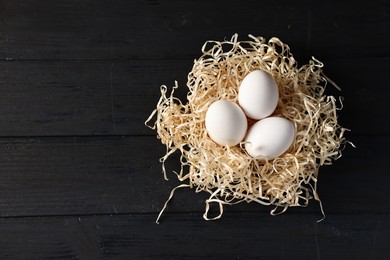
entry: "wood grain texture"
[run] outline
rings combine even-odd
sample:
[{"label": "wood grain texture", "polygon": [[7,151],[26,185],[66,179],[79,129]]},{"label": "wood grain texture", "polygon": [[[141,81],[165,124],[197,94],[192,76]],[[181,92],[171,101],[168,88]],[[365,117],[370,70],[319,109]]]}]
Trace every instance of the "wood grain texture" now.
[{"label": "wood grain texture", "polygon": [[[189,60],[177,61],[145,61],[111,62],[38,62],[0,62],[1,75],[0,80],[0,136],[31,136],[112,135],[148,135],[155,134],[144,126],[144,122],[155,107],[160,95],[159,86],[165,84],[169,87],[173,86],[176,79],[180,84],[179,96],[184,102],[188,90],[186,86],[187,76],[194,62]],[[344,96],[344,110],[340,111],[340,124],[352,130],[351,134],[390,134],[390,122],[383,119],[388,117],[389,106],[387,101],[390,91],[384,84],[387,79],[387,72],[390,65],[390,59],[339,59],[337,60],[324,60],[325,65],[324,72],[342,88],[342,92],[336,91],[330,84],[327,90],[328,95]],[[308,61],[302,61],[302,65]]]},{"label": "wood grain texture", "polygon": [[273,217],[249,213],[227,214],[221,222],[206,222],[190,213],[185,214],[170,214],[164,223],[158,225],[154,223],[154,216],[143,214],[118,216],[29,218],[0,220],[1,244],[0,258],[37,259],[54,257],[58,259],[123,259],[127,257],[133,259],[270,259],[371,259],[386,260],[390,252],[388,241],[390,234],[389,216],[375,215],[369,218],[365,215],[329,215],[325,222],[315,223],[316,216],[308,214]]},{"label": "wood grain texture", "polygon": [[99,62],[95,63],[85,62],[13,62],[0,64],[0,69],[3,73],[0,82],[0,97],[1,117],[0,135],[4,136],[65,135],[136,135],[150,133],[144,125],[145,120],[155,107],[160,95],[159,86],[164,83],[173,84],[175,79],[185,82],[188,71],[192,68],[192,61],[134,61],[125,63],[117,62]]},{"label": "wood grain texture", "polygon": [[[95,0],[44,1],[40,0],[0,0],[0,259],[297,259],[390,259],[390,200],[388,195],[390,130],[387,77],[390,66],[390,0],[359,1],[259,1],[251,0],[231,3],[227,1]],[[315,223],[321,216],[318,203],[312,201],[307,208],[294,208],[276,218],[269,215],[270,208],[251,203],[225,207],[225,214],[220,221],[206,222],[202,217],[206,195],[192,190],[179,190],[157,226],[154,222],[170,191],[178,182],[170,171],[178,169],[178,155],[166,162],[170,180],[164,181],[158,159],[164,154],[164,147],[143,124],[158,100],[160,85],[172,86],[177,79],[181,87],[178,94],[184,101],[186,77],[205,40],[230,38],[235,32],[244,40],[249,33],[266,37],[276,36],[288,44],[300,65],[305,64],[312,55],[325,63],[324,73],[342,87],[342,93],[329,86],[326,93],[344,96],[344,109],[338,113],[341,125],[352,130],[347,136],[358,148],[347,147],[342,158],[332,165],[320,168],[318,189],[327,217],[323,222]],[[217,214],[213,207],[210,214]]]},{"label": "wood grain texture", "polygon": [[[88,137],[66,138],[34,138],[30,139],[16,138],[0,139],[0,164],[2,168],[0,175],[0,211],[2,217],[96,214],[158,213],[172,188],[178,184],[175,175],[170,173],[170,181],[164,181],[158,160],[164,153],[163,146],[153,137]],[[387,194],[387,182],[381,181],[387,178],[390,165],[380,147],[376,146],[376,141],[385,147],[390,146],[390,137],[361,137],[353,139],[359,149],[348,148],[343,157],[331,166],[321,167],[319,181],[319,192],[327,213],[363,213],[384,214],[390,212],[390,200]],[[197,194],[192,190],[187,189],[178,192],[167,212],[202,212],[207,194]],[[241,204],[236,206],[226,207],[226,211],[248,211],[269,212],[273,207],[266,207],[253,203],[248,205]],[[309,208],[292,209],[292,212],[316,212],[320,218],[319,205],[313,200]],[[168,161],[166,165],[168,172],[178,169],[178,156]]]},{"label": "wood grain texture", "polygon": [[242,4],[228,3],[224,1],[130,1],[122,0],[113,2],[107,1],[68,0],[64,1],[15,0],[2,2],[0,14],[3,20],[3,28],[0,55],[2,59],[175,59],[192,59],[199,56],[201,45],[207,40],[221,40],[237,32],[244,37],[248,34],[258,34],[266,37],[277,36],[287,43],[303,57],[315,56],[333,58],[356,57],[389,57],[389,22],[388,18],[390,3],[386,1],[357,2],[353,1],[296,1],[292,4],[290,0],[276,1],[268,1],[266,5],[260,1],[246,1]]}]

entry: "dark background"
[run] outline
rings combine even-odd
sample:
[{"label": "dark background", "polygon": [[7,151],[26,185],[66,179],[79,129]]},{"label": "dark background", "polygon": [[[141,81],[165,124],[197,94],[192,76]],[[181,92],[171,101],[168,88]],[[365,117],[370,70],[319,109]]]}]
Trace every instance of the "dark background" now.
[{"label": "dark background", "polygon": [[[117,259],[390,259],[390,159],[389,89],[390,47],[390,1],[384,1],[223,1],[108,1],[68,0],[64,1],[0,0],[0,259],[99,259],[106,257]],[[329,87],[327,93],[345,96],[344,108],[340,113],[340,124],[352,130],[347,136],[358,148],[347,147],[342,158],[332,165],[320,168],[318,189],[326,214],[326,220],[316,223],[322,216],[317,202],[312,201],[307,208],[292,208],[284,215],[273,217],[268,214],[272,208],[252,203],[226,207],[222,220],[207,223],[202,217],[206,195],[189,190],[179,190],[157,226],[154,222],[171,189],[178,184],[172,173],[168,182],[163,180],[159,160],[165,150],[153,132],[142,125],[159,99],[161,84],[173,85],[176,79],[185,94],[186,77],[205,40],[229,38],[237,32],[242,40],[247,39],[247,34],[260,35],[268,38],[276,36],[289,45],[300,65],[306,64],[312,55],[325,63],[324,72],[342,88],[342,93]],[[166,164],[169,172],[177,167],[177,161],[173,159]]]}]

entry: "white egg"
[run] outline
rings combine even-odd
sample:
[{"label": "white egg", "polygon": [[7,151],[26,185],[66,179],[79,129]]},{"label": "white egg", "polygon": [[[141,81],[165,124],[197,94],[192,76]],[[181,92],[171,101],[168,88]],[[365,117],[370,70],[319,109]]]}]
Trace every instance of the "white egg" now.
[{"label": "white egg", "polygon": [[278,103],[279,96],[278,87],[273,77],[268,73],[264,71],[260,70],[256,70],[251,72],[245,77],[241,83],[239,90],[238,96],[238,100],[239,104],[247,116],[254,119],[261,119],[271,115],[274,111]]},{"label": "white egg", "polygon": [[205,122],[207,131],[211,139],[220,145],[225,146],[232,146],[236,145],[241,142],[244,138],[247,130],[247,119],[244,113],[240,107],[236,104],[230,101],[226,100],[220,100],[213,103],[208,109],[206,116]]},{"label": "white egg", "polygon": [[280,156],[289,149],[295,138],[295,127],[293,123],[286,119],[279,117],[269,117],[255,123],[248,131],[245,141],[245,148],[249,155],[253,157],[266,158],[270,160]]}]

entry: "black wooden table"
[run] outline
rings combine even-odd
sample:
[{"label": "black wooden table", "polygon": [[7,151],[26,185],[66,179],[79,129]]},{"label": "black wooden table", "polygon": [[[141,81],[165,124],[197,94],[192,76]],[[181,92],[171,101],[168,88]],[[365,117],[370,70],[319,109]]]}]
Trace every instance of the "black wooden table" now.
[{"label": "black wooden table", "polygon": [[[77,0],[52,1],[26,0],[0,0],[0,259],[100,259],[106,257],[117,259],[390,259],[390,154],[389,91],[390,45],[390,1],[259,1],[159,1],[99,1]],[[300,65],[306,64],[312,55],[325,63],[324,72],[342,88],[342,93],[329,88],[327,93],[344,96],[344,108],[340,113],[340,123],[353,131],[346,135],[358,148],[347,147],[342,158],[332,165],[320,168],[318,191],[324,205],[326,220],[316,223],[321,217],[319,205],[313,200],[307,208],[293,208],[277,218],[269,215],[271,208],[252,203],[226,207],[223,219],[207,223],[202,217],[206,194],[197,194],[191,190],[179,190],[157,226],[154,222],[171,189],[177,185],[174,174],[169,174],[170,180],[164,181],[158,159],[164,154],[164,148],[155,137],[155,133],[143,125],[158,100],[160,84],[172,86],[177,79],[184,95],[187,75],[205,40],[230,38],[235,32],[244,40],[249,33],[269,38],[275,35],[288,44]],[[169,172],[178,166],[173,158],[166,164]]]}]

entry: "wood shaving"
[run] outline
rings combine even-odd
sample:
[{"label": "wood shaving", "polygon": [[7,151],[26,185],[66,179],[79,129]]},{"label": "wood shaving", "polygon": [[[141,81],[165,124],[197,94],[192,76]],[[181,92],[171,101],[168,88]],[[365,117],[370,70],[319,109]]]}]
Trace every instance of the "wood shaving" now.
[{"label": "wood shaving", "polygon": [[[219,219],[223,213],[223,206],[243,202],[256,202],[263,205],[272,205],[276,207],[269,213],[275,215],[285,212],[289,206],[306,206],[312,198],[320,202],[321,210],[324,215],[319,197],[316,191],[319,166],[332,164],[332,161],[341,157],[341,151],[346,141],[342,134],[347,130],[338,124],[336,98],[324,94],[327,81],[322,72],[323,64],[313,57],[306,65],[299,68],[287,45],[277,38],[271,38],[268,42],[263,38],[250,35],[248,41],[239,41],[237,33],[229,40],[221,41],[207,41],[202,48],[203,55],[195,61],[187,83],[188,91],[186,103],[175,97],[174,92],[179,86],[177,82],[169,94],[167,86],[161,86],[161,97],[155,109],[144,124],[157,131],[158,137],[166,147],[166,154],[160,159],[165,179],[167,179],[164,163],[169,156],[178,151],[181,153],[181,169],[177,174],[178,179],[185,184],[178,186],[193,188],[198,192],[207,191],[210,195],[206,202],[204,220]],[[272,116],[281,116],[294,123],[297,131],[295,141],[288,151],[279,157],[269,161],[257,160],[248,155],[241,144],[230,148],[218,145],[209,138],[205,126],[205,115],[210,105],[217,100],[225,99],[237,102],[238,89],[243,78],[253,70],[263,70],[274,76],[279,88],[279,103]],[[208,217],[211,202],[219,205],[220,213],[214,217]],[[156,220],[157,223],[168,202],[173,197],[174,189]],[[151,125],[148,124],[156,117],[156,121]]]}]

